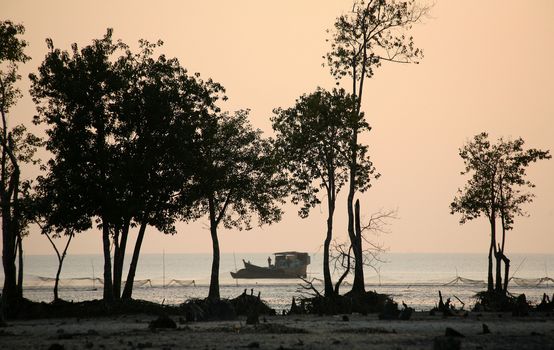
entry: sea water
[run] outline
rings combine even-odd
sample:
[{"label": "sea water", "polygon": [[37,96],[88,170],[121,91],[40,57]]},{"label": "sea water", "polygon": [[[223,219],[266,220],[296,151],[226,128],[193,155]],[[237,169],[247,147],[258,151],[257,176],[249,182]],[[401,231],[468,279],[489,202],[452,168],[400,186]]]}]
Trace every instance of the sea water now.
[{"label": "sea water", "polygon": [[[481,254],[429,254],[387,253],[382,256],[382,262],[365,269],[366,289],[389,294],[399,303],[403,301],[417,310],[428,310],[437,304],[439,289],[445,298],[449,296],[457,307],[464,303],[467,310],[475,301],[472,296],[486,288],[487,255]],[[190,298],[206,298],[208,291],[212,258],[210,254],[142,254],[139,260],[133,293],[134,298],[169,304],[179,304]],[[302,289],[303,281],[295,279],[233,279],[229,273],[243,267],[242,259],[261,266],[267,266],[267,257],[274,259],[271,253],[221,253],[220,276],[221,297],[234,298],[245,291],[258,295],[278,311],[289,308],[292,298],[308,295],[311,291]],[[103,255],[68,255],[63,265],[59,294],[62,299],[78,301],[102,298]],[[56,256],[50,255],[25,256],[24,296],[34,301],[51,301],[53,297],[53,279],[58,265]],[[548,277],[549,268],[554,269],[554,254],[512,254],[510,276],[529,279]],[[551,296],[554,292],[554,284],[547,280],[539,285],[532,284],[523,286],[510,282],[509,290],[515,294],[525,293],[530,301],[539,302],[544,292]],[[308,278],[318,290],[322,290],[322,253],[311,253],[311,263],[308,267]],[[351,279],[347,279],[340,292],[349,291]],[[341,271],[334,271],[334,282]],[[124,277],[129,266],[125,265]]]}]

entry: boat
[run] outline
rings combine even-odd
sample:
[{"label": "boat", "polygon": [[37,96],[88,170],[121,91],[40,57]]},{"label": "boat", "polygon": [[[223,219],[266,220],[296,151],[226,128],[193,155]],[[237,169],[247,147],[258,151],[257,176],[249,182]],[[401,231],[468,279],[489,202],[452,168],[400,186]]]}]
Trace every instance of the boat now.
[{"label": "boat", "polygon": [[307,275],[306,269],[310,262],[310,256],[304,252],[289,251],[273,253],[275,254],[274,264],[271,264],[271,257],[268,257],[268,266],[258,266],[243,259],[244,268],[235,272],[231,272],[231,276],[236,279],[289,279],[302,277],[304,279]]}]

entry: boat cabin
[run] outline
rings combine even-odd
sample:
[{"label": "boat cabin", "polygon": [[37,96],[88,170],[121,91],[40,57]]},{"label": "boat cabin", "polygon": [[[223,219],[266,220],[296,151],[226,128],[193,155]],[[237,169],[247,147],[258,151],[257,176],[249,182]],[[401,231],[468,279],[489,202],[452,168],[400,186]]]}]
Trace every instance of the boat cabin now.
[{"label": "boat cabin", "polygon": [[275,268],[290,269],[305,267],[310,263],[310,257],[307,253],[292,251],[287,252],[282,252],[274,253],[275,257]]}]

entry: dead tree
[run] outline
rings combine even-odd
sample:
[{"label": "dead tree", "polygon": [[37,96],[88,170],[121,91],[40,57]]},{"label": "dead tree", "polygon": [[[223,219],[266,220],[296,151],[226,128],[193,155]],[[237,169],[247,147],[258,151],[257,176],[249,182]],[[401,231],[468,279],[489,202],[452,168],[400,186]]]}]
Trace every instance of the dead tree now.
[{"label": "dead tree", "polygon": [[[377,267],[380,263],[385,263],[381,256],[387,250],[383,243],[377,240],[381,234],[386,234],[390,233],[391,220],[398,218],[396,209],[385,210],[381,209],[371,215],[366,224],[360,227],[360,236],[358,240],[361,246],[363,266],[369,267],[379,274]],[[335,295],[339,294],[340,287],[349,273],[354,273],[355,269],[352,243],[350,241],[346,242],[339,242],[335,240],[332,245],[332,249],[331,260],[333,264],[335,272],[342,271],[340,276],[335,286]]]}]

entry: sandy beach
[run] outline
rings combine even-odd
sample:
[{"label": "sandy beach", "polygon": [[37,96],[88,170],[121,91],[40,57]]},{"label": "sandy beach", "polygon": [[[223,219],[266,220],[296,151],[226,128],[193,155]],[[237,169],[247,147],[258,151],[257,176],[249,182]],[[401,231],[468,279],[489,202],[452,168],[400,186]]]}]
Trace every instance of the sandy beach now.
[{"label": "sandy beach", "polygon": [[[83,319],[72,318],[11,321],[8,327],[0,329],[0,343],[2,349],[98,349],[243,349],[247,348],[276,349],[432,349],[438,337],[444,340],[446,328],[450,327],[464,336],[453,341],[461,341],[461,349],[554,349],[554,315],[534,314],[527,317],[513,317],[507,313],[473,313],[465,318],[444,318],[440,316],[431,316],[427,313],[416,313],[409,321],[381,321],[374,315],[322,316],[276,316],[261,318],[259,325],[245,325],[245,318],[231,321],[180,323],[178,317],[172,317],[177,323],[177,329],[164,329],[150,330],[148,326],[157,317],[149,315],[130,315],[118,317]],[[491,333],[483,335],[483,324],[487,325]],[[63,347],[55,347],[55,343]]]}]

